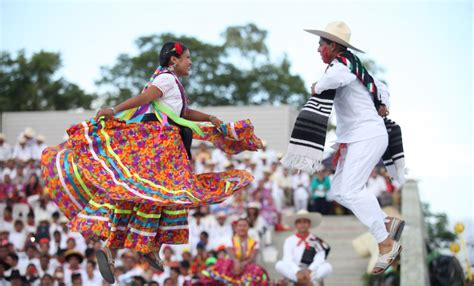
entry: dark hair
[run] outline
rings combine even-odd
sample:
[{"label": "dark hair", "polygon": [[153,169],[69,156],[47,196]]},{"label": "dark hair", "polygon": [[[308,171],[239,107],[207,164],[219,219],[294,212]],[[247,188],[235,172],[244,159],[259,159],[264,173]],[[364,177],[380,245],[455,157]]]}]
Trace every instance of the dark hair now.
[{"label": "dark hair", "polygon": [[34,194],[34,191],[38,188],[40,181],[39,183],[39,178],[37,174],[36,173],[32,173],[29,178],[34,177],[36,178],[36,181],[32,187],[29,182],[26,185],[25,189],[27,197],[28,197]]},{"label": "dark hair", "polygon": [[250,221],[248,217],[239,217],[239,218],[235,220],[235,222],[236,224],[241,221],[245,221],[246,222],[250,225]]},{"label": "dark hair", "polygon": [[33,263],[29,263],[27,266],[27,268],[31,266],[32,266],[36,268],[37,268],[36,264]]},{"label": "dark hair", "polygon": [[[95,250],[92,248],[86,248],[85,252],[85,256],[88,257],[95,255]],[[87,261],[89,262],[92,260]],[[94,262],[93,260],[92,262]]]},{"label": "dark hair", "polygon": [[87,263],[87,264],[91,264],[94,269],[96,268],[96,262],[92,260],[88,260]]},{"label": "dark hair", "polygon": [[73,281],[77,279],[82,279],[81,274],[79,273],[73,273],[71,276],[71,281]]},{"label": "dark hair", "polygon": [[160,66],[164,67],[168,67],[169,66],[169,62],[172,56],[179,58],[188,48],[181,43],[176,41],[169,41],[171,42],[167,42],[163,45],[159,56]]},{"label": "dark hair", "polygon": [[189,261],[184,260],[180,262],[180,267],[186,268],[190,268],[190,264]]},{"label": "dark hair", "polygon": [[47,274],[44,274],[40,280],[41,281],[45,280],[43,279],[48,279],[48,278],[54,281],[54,279],[51,275],[46,273]]},{"label": "dark hair", "polygon": [[347,49],[348,48],[334,41],[332,41],[326,38],[321,37],[321,40],[325,42],[329,45],[333,43],[336,44],[337,47],[339,47],[339,50],[342,51],[346,51]]},{"label": "dark hair", "polygon": [[202,235],[207,238],[209,238],[209,234],[205,231],[203,231],[199,234]]},{"label": "dark hair", "polygon": [[17,254],[13,252],[12,252],[7,255],[7,256],[14,260],[14,261],[18,262],[19,260],[19,258]]}]

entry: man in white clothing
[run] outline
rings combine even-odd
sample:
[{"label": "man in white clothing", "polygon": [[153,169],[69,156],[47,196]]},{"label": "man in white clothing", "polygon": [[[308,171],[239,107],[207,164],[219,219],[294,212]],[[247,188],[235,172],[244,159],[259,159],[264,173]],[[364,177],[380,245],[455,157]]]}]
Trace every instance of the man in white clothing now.
[{"label": "man in white clothing", "polygon": [[12,156],[14,159],[20,162],[25,163],[33,157],[32,147],[28,146],[27,143],[26,139],[22,137],[18,140],[18,144],[15,145]]},{"label": "man in white clothing", "polygon": [[36,138],[36,144],[33,145],[33,153],[34,151],[33,158],[36,160],[41,160],[41,156],[43,151],[47,146],[44,142],[45,142],[45,138],[43,135],[39,134]]},{"label": "man in white clothing", "polygon": [[378,169],[374,168],[367,182],[367,187],[368,191],[374,194],[377,198],[381,197],[383,193],[387,191],[387,185],[385,179],[385,178],[378,174],[377,170]]},{"label": "man in white clothing", "polygon": [[334,108],[337,116],[336,139],[337,153],[336,158],[337,165],[332,185],[332,192],[336,201],[352,211],[357,218],[368,227],[378,244],[380,254],[372,274],[382,274],[399,254],[402,246],[393,238],[399,239],[397,234],[402,232],[398,226],[404,227],[398,220],[389,219],[382,210],[375,196],[367,190],[366,183],[372,170],[379,161],[387,148],[388,142],[388,134],[382,116],[388,115],[388,93],[384,85],[371,77],[355,55],[350,52],[347,48],[362,52],[349,44],[351,31],[345,22],[337,21],[328,24],[324,30],[305,30],[320,37],[318,52],[321,54],[322,59],[328,66],[324,74],[312,87],[312,94],[317,97],[325,92],[335,91]]},{"label": "man in white clothing", "polygon": [[219,211],[215,216],[215,222],[211,224],[209,229],[210,235],[210,245],[212,249],[216,249],[223,244],[232,237],[233,233],[231,224],[227,222],[227,214],[223,211]]},{"label": "man in white clothing", "polygon": [[[12,150],[11,146],[7,143],[5,142],[6,138],[4,134],[2,133],[0,133],[0,168],[3,168],[6,163],[10,158],[11,156]],[[0,178],[0,182],[2,179],[4,178]]]},{"label": "man in white clothing", "polygon": [[323,281],[332,271],[332,266],[326,261],[326,257],[329,251],[329,246],[323,241],[315,235],[309,232],[310,227],[315,227],[321,222],[322,218],[321,214],[317,213],[311,213],[306,210],[300,210],[297,214],[287,217],[287,224],[296,227],[296,233],[286,239],[284,243],[283,256],[282,260],[278,261],[275,266],[277,271],[286,278],[296,283],[305,285],[310,283],[324,285]]}]

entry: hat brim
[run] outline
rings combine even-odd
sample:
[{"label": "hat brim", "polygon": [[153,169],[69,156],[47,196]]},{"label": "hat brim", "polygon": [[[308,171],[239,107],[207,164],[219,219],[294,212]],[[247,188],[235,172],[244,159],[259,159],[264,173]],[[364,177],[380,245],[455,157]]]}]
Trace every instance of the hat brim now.
[{"label": "hat brim", "polygon": [[319,225],[320,224],[322,220],[322,216],[320,213],[316,212],[308,212],[310,213],[302,214],[296,214],[285,217],[285,221],[287,225],[293,228],[294,227],[297,220],[302,219],[308,219],[311,223],[311,227],[315,227]]},{"label": "hat brim", "polygon": [[349,43],[334,35],[325,31],[321,30],[312,30],[304,29],[304,31],[321,37],[335,42],[344,46],[348,48],[352,49],[361,53],[365,53],[365,52],[353,46]]},{"label": "hat brim", "polygon": [[4,278],[8,281],[10,281],[14,279],[19,279],[23,282],[27,282],[27,278],[24,276],[8,276],[10,277],[6,277]]}]

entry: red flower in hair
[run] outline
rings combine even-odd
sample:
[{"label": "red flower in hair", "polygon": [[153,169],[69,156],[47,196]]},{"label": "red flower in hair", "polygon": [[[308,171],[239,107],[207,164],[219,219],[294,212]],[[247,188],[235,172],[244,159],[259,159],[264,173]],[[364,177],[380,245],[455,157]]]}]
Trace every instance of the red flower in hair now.
[{"label": "red flower in hair", "polygon": [[175,52],[176,50],[177,55],[181,55],[183,51],[182,46],[179,44],[181,43],[175,42],[174,46]]}]

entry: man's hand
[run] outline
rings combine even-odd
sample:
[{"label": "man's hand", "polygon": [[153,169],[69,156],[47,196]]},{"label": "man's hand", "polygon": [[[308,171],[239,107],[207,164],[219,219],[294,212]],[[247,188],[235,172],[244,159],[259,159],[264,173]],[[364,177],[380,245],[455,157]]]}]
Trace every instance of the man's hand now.
[{"label": "man's hand", "polygon": [[296,282],[301,282],[305,279],[306,275],[304,271],[298,271],[296,275],[297,276],[297,280],[299,280]]},{"label": "man's hand", "polygon": [[300,271],[297,272],[297,277],[298,283],[302,283],[305,284],[310,282],[311,280],[311,271],[308,269]]},{"label": "man's hand", "polygon": [[381,104],[378,109],[378,113],[381,117],[385,117],[389,115],[389,111],[386,106],[387,105]]},{"label": "man's hand", "polygon": [[314,82],[311,86],[311,95],[312,95],[316,94],[315,90],[315,86],[317,83],[318,82]]}]

